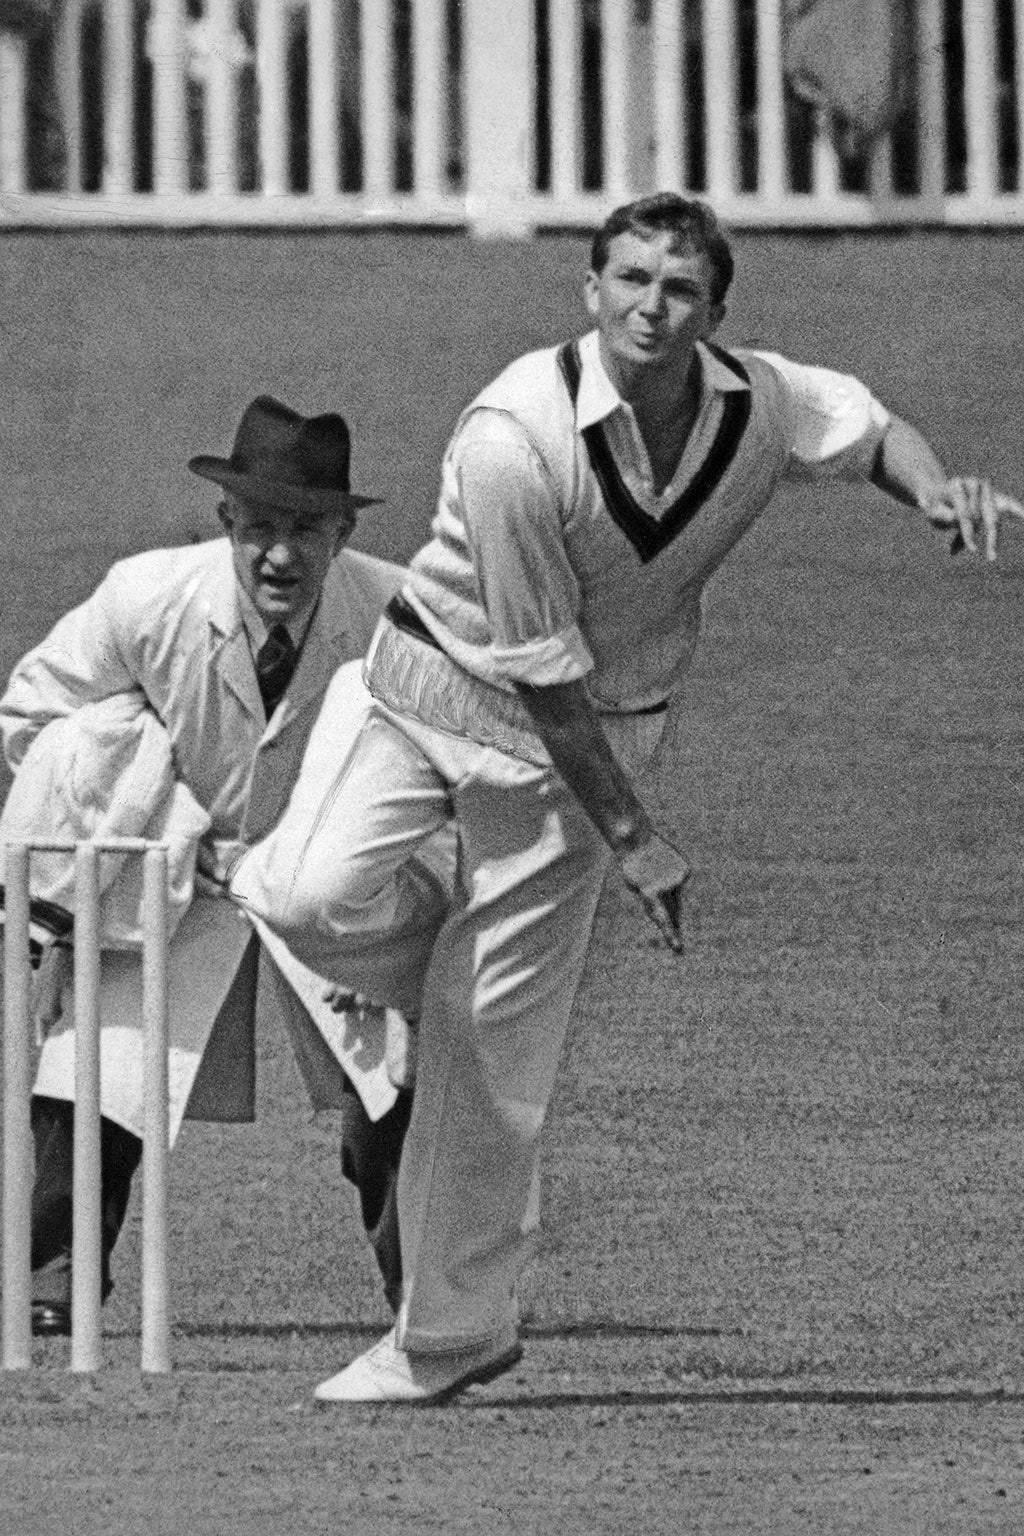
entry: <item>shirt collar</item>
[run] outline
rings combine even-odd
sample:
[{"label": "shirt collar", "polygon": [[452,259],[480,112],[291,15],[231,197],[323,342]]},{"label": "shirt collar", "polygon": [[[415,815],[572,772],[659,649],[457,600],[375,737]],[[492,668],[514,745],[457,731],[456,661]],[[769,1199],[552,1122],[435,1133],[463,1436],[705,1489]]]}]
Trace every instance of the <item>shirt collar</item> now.
[{"label": "shirt collar", "polygon": [[[239,616],[254,660],[271,632],[243,586],[236,582],[236,592]],[[301,648],[316,609],[316,603],[309,612],[291,620],[285,626],[297,651]]]},{"label": "shirt collar", "polygon": [[[581,379],[576,404],[576,429],[582,431],[626,406],[604,368],[600,355],[598,331],[594,329],[579,340]],[[716,357],[712,350],[698,341],[697,351],[701,361],[701,410],[706,404],[711,394],[747,390],[750,386]]]}]

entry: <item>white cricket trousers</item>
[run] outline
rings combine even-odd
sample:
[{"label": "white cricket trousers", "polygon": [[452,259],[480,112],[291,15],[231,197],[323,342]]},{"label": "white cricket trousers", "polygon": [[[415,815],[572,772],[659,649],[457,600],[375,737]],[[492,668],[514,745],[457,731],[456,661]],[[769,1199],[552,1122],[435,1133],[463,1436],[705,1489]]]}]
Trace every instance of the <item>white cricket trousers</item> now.
[{"label": "white cricket trousers", "polygon": [[[414,1108],[401,1163],[399,1209],[404,1286],[398,1336],[410,1350],[441,1351],[466,1347],[517,1321],[516,1281],[530,1253],[530,1196],[538,1143],[587,950],[610,851],[558,773],[444,732],[375,703],[318,816],[314,833],[286,880],[263,880],[261,907],[269,922],[300,955],[308,945],[343,956],[346,978],[375,999],[420,1015],[420,1037]],[[426,936],[415,855],[454,814],[460,832],[460,900]],[[400,998],[393,991],[397,954],[420,975],[405,973]]]}]

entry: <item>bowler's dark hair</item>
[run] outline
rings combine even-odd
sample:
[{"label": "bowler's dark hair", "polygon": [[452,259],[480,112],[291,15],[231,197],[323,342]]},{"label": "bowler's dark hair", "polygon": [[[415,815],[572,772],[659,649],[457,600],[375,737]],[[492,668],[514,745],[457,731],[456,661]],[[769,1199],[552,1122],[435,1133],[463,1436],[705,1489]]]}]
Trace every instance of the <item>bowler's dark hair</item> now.
[{"label": "bowler's dark hair", "polygon": [[631,232],[645,238],[658,232],[669,232],[673,237],[673,248],[692,249],[707,256],[713,271],[711,298],[716,304],[724,300],[734,274],[734,262],[730,248],[716,216],[709,206],[696,199],[687,199],[675,193],[663,192],[639,199],[615,209],[594,236],[591,249],[591,269],[598,275],[607,263],[611,241],[621,233]]}]

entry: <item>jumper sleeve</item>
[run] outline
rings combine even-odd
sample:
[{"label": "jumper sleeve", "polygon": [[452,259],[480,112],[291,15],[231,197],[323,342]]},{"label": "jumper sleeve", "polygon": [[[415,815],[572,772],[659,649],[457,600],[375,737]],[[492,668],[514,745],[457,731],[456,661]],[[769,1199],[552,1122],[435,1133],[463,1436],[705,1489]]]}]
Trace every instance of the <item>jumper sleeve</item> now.
[{"label": "jumper sleeve", "polygon": [[541,687],[577,680],[591,670],[593,661],[578,624],[582,600],[579,585],[567,556],[558,496],[542,459],[519,424],[502,411],[485,409],[473,412],[456,435],[446,458],[433,542],[414,562],[410,596],[421,604],[428,623],[454,659],[475,674],[505,687],[521,682]]}]

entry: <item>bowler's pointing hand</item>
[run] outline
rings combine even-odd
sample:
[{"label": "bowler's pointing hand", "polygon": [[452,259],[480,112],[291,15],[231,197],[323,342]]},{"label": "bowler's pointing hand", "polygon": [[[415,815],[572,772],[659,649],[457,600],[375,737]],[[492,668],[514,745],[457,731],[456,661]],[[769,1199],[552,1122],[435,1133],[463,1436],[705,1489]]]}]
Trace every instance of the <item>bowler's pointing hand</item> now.
[{"label": "bowler's pointing hand", "polygon": [[983,531],[986,560],[995,561],[997,553],[999,520],[1002,515],[1011,515],[1024,520],[1024,505],[1013,498],[995,490],[988,481],[969,477],[958,477],[949,480],[944,488],[925,503],[924,510],[935,527],[955,529],[950,551],[954,554],[966,549],[971,553],[977,553],[977,534]]},{"label": "bowler's pointing hand", "polygon": [[621,868],[626,884],[637,894],[648,916],[657,928],[664,941],[673,952],[681,954],[683,947],[681,932],[681,896],[683,888],[691,875],[691,868],[680,853],[665,840],[656,836],[627,853],[621,860]]}]

